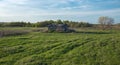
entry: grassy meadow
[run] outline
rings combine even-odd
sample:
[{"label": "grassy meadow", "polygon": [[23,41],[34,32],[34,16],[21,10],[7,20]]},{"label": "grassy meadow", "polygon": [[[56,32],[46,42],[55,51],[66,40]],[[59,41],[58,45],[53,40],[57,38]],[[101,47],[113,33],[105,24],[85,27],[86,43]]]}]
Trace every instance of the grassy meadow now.
[{"label": "grassy meadow", "polygon": [[[50,33],[34,32],[30,32],[26,34],[22,35],[18,35],[1,37],[0,40],[0,65],[119,65],[120,63],[120,31],[118,30],[104,30],[106,31],[101,30],[97,30],[91,29],[92,30],[86,29],[76,29],[80,31],[77,33]],[[0,28],[0,30],[8,30],[6,29],[13,30],[35,30],[35,28]]]}]

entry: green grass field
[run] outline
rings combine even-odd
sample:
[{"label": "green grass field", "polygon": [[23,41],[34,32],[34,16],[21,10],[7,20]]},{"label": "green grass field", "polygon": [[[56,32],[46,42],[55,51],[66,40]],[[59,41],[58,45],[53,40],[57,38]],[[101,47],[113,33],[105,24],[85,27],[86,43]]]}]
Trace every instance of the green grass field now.
[{"label": "green grass field", "polygon": [[81,31],[78,33],[50,33],[32,32],[24,35],[12,36],[11,36],[0,38],[0,65],[120,65],[120,31],[114,31],[116,30],[108,31],[92,30],[89,30],[85,31]]}]

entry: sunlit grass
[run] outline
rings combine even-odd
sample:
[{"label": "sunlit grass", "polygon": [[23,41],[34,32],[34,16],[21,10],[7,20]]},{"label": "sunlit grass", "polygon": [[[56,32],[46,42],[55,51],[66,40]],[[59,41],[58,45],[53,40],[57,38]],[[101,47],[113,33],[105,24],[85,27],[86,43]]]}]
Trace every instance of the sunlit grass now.
[{"label": "sunlit grass", "polygon": [[116,30],[110,31],[92,30],[92,31],[87,30],[85,31],[80,31],[77,33],[50,33],[32,32],[24,35],[12,36],[0,38],[0,65],[118,65],[120,64],[119,59],[120,61],[120,31],[114,31]]}]

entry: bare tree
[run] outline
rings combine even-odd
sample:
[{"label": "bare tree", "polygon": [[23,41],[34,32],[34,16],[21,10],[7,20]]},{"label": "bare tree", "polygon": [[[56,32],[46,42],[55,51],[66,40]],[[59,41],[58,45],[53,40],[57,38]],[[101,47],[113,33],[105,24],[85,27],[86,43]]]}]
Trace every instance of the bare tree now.
[{"label": "bare tree", "polygon": [[99,17],[99,22],[103,30],[107,29],[107,28],[111,29],[114,22],[114,19],[109,17],[101,16],[103,17]]}]

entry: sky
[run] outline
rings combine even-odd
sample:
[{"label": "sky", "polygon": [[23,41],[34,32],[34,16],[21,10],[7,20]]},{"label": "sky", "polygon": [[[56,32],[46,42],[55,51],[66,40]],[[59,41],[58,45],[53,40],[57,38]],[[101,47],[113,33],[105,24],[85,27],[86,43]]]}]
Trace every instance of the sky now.
[{"label": "sky", "polygon": [[80,21],[78,22],[83,21],[92,23],[96,23],[98,22],[98,18],[101,16],[107,16],[113,18],[114,18],[115,22],[116,23],[120,23],[120,0],[0,0],[0,22],[5,22],[18,21],[35,22],[47,20],[57,20],[59,19],[63,20]]}]

